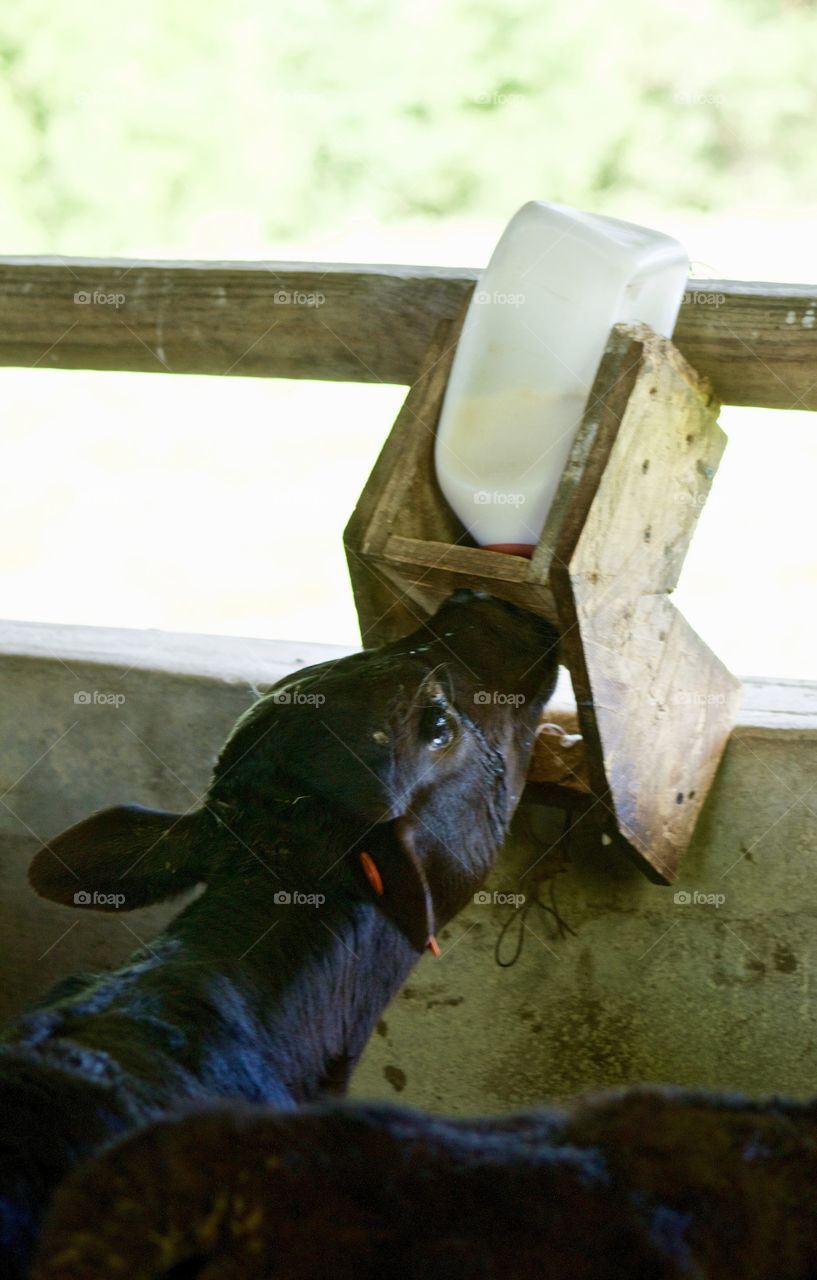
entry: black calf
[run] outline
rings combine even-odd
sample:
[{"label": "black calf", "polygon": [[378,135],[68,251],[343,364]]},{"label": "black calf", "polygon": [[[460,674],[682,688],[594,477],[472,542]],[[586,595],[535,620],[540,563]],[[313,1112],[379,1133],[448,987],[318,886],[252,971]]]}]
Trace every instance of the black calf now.
[{"label": "black calf", "polygon": [[428,624],[400,642],[307,670],[280,684],[242,716],[220,755],[204,805],[185,816],[125,806],[101,812],[63,833],[36,855],[30,872],[33,887],[46,898],[85,909],[130,909],[167,899],[203,882],[207,890],[127,966],[112,974],[63,983],[9,1032],[0,1048],[0,1275],[20,1275],[32,1248],[41,1214],[56,1185],[82,1156],[113,1137],[182,1103],[237,1097],[288,1108],[329,1091],[342,1092],[376,1020],[426,946],[483,881],[517,805],[540,712],[554,685],[557,637],[548,623],[502,602],[466,591],[450,599]]}]

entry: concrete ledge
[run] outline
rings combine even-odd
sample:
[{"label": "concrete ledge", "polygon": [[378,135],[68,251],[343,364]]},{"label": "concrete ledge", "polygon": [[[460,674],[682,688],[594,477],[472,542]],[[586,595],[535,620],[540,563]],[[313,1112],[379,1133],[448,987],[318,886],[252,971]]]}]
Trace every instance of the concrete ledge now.
[{"label": "concrete ledge", "polygon": [[81,663],[215,679],[231,682],[272,683],[298,667],[341,657],[355,650],[348,647],[311,643],[167,632],[155,629],[144,630],[91,627],[4,620],[0,624],[0,656],[52,660],[67,666]]},{"label": "concrete ledge", "polygon": [[[72,663],[187,676],[255,686],[271,684],[299,667],[339,658],[356,651],[349,647],[302,641],[286,641],[147,630],[105,628],[6,620],[0,622],[0,657],[15,657],[54,661],[70,668]],[[743,700],[739,710],[736,731],[751,729],[817,732],[817,682],[757,677],[743,678]],[[552,708],[565,716],[576,710],[568,673],[562,668]]]}]

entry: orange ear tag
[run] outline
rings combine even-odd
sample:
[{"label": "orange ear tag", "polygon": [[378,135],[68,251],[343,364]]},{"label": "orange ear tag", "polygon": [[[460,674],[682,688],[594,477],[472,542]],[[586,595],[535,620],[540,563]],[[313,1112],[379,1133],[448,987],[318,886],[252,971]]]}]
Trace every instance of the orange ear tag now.
[{"label": "orange ear tag", "polygon": [[433,934],[429,936],[427,944],[427,950],[428,948],[437,959],[441,956],[441,950],[435,936]]},{"label": "orange ear tag", "polygon": [[372,857],[367,852],[360,852],[359,859],[363,870],[372,888],[378,896],[384,895],[384,885],[379,871]]}]

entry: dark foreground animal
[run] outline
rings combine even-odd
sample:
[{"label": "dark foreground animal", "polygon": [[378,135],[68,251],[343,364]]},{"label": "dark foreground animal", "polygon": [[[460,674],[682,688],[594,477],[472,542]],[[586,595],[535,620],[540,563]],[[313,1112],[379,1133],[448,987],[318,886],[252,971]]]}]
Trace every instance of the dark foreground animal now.
[{"label": "dark foreground animal", "polygon": [[817,1274],[817,1106],[775,1100],[764,1103],[664,1089],[641,1089],[584,1100],[568,1113],[551,1110],[496,1119],[451,1121],[385,1105],[317,1105],[292,1115],[247,1106],[161,1122],[92,1161],[62,1187],[49,1220],[33,1280],[308,1280],[417,1280],[812,1280]]},{"label": "dark foreground animal", "polygon": [[114,974],[68,980],[17,1022],[0,1045],[0,1278],[23,1274],[43,1211],[56,1186],[83,1156],[118,1135],[185,1103],[237,1097],[287,1108],[342,1090],[381,1012],[428,944],[481,884],[501,843],[522,789],[535,729],[556,674],[556,635],[547,622],[490,597],[463,591],[446,603],[429,623],[399,643],[303,671],[257,702],[238,723],[220,755],[204,804],[185,816],[123,806],[98,813],[50,842],[34,859],[30,881],[42,896],[84,909],[127,910],[168,899],[203,882],[207,889],[150,945]]}]

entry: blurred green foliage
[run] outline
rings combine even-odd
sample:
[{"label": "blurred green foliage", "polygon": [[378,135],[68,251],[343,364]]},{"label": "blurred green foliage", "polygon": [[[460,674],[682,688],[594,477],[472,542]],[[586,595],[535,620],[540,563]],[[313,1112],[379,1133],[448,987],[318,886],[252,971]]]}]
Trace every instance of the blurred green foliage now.
[{"label": "blurred green foliage", "polygon": [[258,0],[140,0],[139,6],[119,0],[17,0],[0,11],[0,133],[4,144],[0,188],[0,242],[5,253],[183,253],[190,227],[218,210],[248,218],[263,240],[282,242],[309,228],[331,227],[361,209],[381,224],[420,217],[505,216],[532,195],[625,215],[629,206],[704,210],[805,207],[817,201],[817,167],[811,162],[817,109],[817,10],[814,3],[774,0],[576,0]]}]

